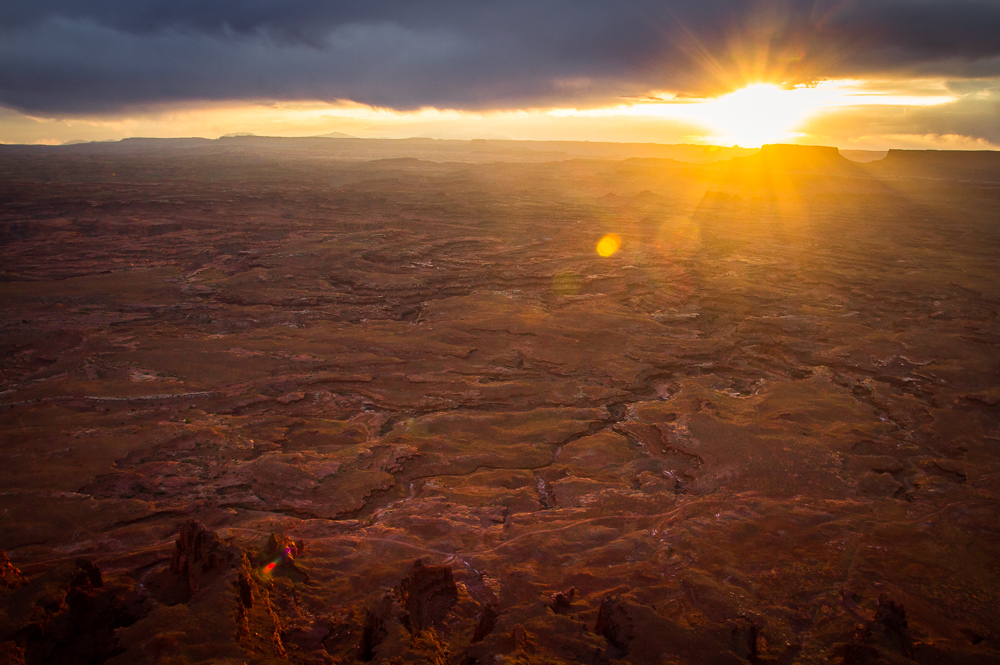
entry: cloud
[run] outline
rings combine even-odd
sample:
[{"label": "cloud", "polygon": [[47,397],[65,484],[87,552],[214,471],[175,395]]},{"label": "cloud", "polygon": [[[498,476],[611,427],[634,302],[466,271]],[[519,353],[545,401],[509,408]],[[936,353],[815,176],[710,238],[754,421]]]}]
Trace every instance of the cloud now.
[{"label": "cloud", "polygon": [[833,78],[879,76],[991,77],[1000,75],[1000,3],[990,0],[628,0],[612,3],[600,0],[452,0],[351,2],[332,0],[7,0],[0,5],[0,105],[40,115],[99,113],[192,100],[345,100],[403,110],[429,106],[473,110],[601,104],[658,90],[707,95],[759,79],[801,82]]},{"label": "cloud", "polygon": [[800,129],[812,137],[823,137],[831,143],[841,146],[885,148],[891,146],[909,145],[923,147],[949,147],[951,143],[961,147],[995,148],[1000,145],[1000,126],[996,120],[1000,115],[1000,79],[951,81],[947,87],[960,96],[954,102],[930,106],[863,106],[833,109],[815,118]]}]

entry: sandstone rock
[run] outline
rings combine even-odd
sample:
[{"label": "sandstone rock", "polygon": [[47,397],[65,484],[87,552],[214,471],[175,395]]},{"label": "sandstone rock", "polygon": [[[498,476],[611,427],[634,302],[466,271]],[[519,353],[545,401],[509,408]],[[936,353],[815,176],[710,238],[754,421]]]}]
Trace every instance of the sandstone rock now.
[{"label": "sandstone rock", "polygon": [[10,562],[5,552],[0,551],[0,585],[9,589],[15,590],[27,585],[28,581],[21,571]]},{"label": "sandstone rock", "polygon": [[400,582],[395,591],[405,612],[404,622],[416,634],[443,619],[457,601],[457,590],[451,568],[446,566],[426,566],[420,558],[414,562],[411,572]]}]

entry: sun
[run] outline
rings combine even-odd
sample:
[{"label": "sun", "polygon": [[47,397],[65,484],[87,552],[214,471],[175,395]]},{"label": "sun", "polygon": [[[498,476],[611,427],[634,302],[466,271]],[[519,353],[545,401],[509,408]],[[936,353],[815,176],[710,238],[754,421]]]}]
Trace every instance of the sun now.
[{"label": "sun", "polygon": [[664,127],[684,127],[686,142],[719,145],[738,145],[745,148],[756,148],[768,143],[797,143],[815,139],[813,121],[840,110],[892,106],[919,107],[953,103],[959,99],[943,82],[931,80],[915,80],[906,85],[891,81],[840,79],[793,84],[759,80],[717,97],[696,97],[676,91],[651,91],[640,98],[613,106],[586,109],[568,108],[547,109],[545,115],[556,118],[592,118],[596,128],[602,121],[624,127],[637,118],[636,127],[645,127],[647,131],[658,131],[655,124],[644,124],[645,119],[665,120]]},{"label": "sun", "polygon": [[814,95],[809,93],[809,89],[795,88],[787,89],[773,83],[756,83],[698,105],[691,117],[715,132],[712,138],[718,143],[739,145],[745,147],[758,147],[766,143],[775,143],[789,140],[802,135],[795,131],[819,105]]},{"label": "sun", "polygon": [[768,143],[784,142],[805,135],[797,131],[813,115],[832,105],[843,104],[844,94],[838,84],[825,83],[787,87],[769,82],[757,82],[718,97],[697,99],[682,98],[666,93],[651,95],[656,101],[647,100],[615,107],[588,111],[561,110],[552,114],[561,116],[576,115],[599,117],[643,116],[686,121],[705,130],[697,139],[720,145],[736,145],[753,148]]}]

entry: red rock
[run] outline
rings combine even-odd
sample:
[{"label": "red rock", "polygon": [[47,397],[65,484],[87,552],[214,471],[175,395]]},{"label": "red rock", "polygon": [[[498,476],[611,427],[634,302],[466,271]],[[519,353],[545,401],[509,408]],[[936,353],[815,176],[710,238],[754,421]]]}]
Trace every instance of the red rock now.
[{"label": "red rock", "polygon": [[0,551],[0,585],[9,589],[18,589],[27,585],[28,581],[21,571],[10,562],[5,552]]}]

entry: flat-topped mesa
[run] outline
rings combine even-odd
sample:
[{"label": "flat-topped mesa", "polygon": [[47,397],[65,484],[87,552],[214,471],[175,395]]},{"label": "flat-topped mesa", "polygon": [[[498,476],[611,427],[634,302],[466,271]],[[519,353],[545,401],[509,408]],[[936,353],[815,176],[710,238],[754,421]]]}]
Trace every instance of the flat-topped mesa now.
[{"label": "flat-topped mesa", "polygon": [[1000,151],[992,150],[914,150],[890,149],[881,163],[886,164],[897,164],[934,166],[942,168],[969,167],[988,168],[990,167],[1000,169]]},{"label": "flat-topped mesa", "polygon": [[922,150],[903,150],[891,149],[884,159],[872,162],[868,165],[873,174],[879,175],[919,177],[947,180],[964,180],[988,182],[1000,182],[1000,151]]},{"label": "flat-topped mesa", "polygon": [[852,172],[857,171],[857,165],[842,156],[836,147],[787,144],[767,144],[762,147],[758,153],[744,157],[738,157],[725,162],[722,168],[742,171],[780,172],[823,171]]},{"label": "flat-topped mesa", "polygon": [[786,144],[769,144],[763,146],[757,155],[751,156],[756,158],[759,165],[769,170],[778,171],[816,171],[845,170],[854,168],[854,164],[839,154],[839,150],[835,147]]},{"label": "flat-topped mesa", "polygon": [[780,159],[807,162],[816,162],[820,161],[837,162],[844,160],[837,147],[789,144],[765,144],[761,148],[759,156],[766,159]]}]

